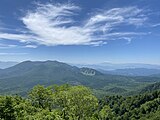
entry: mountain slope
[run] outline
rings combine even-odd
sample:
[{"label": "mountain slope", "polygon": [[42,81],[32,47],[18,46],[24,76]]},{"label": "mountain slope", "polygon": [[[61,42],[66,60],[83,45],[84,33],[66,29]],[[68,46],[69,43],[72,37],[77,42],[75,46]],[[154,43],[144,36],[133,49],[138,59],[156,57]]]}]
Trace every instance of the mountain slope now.
[{"label": "mountain slope", "polygon": [[19,63],[17,62],[13,62],[7,61],[9,62],[4,62],[0,61],[0,69],[3,69],[8,68],[17,64]]},{"label": "mountain slope", "polygon": [[91,76],[90,75],[84,74],[84,71],[89,74],[91,69],[85,68],[80,69],[76,67],[63,63],[55,61],[48,61],[42,62],[38,61],[34,62],[30,61],[26,61],[11,67],[0,71],[0,87],[1,91],[5,92],[6,91],[12,91],[16,90],[27,89],[32,88],[34,85],[39,84],[49,85],[54,84],[62,84],[66,83],[71,84],[81,84],[91,86],[98,86],[94,84],[98,81],[101,76],[101,81],[98,87],[101,87],[102,83],[104,83],[104,76],[97,71],[92,69],[92,71],[96,74]]},{"label": "mountain slope", "polygon": [[116,87],[112,87],[114,88],[111,88],[105,91],[112,93],[123,93],[128,91],[122,88]]},{"label": "mountain slope", "polygon": [[160,77],[160,73],[158,74],[152,74],[151,77]]},{"label": "mountain slope", "polygon": [[141,90],[141,93],[150,92],[157,90],[160,90],[160,82],[158,82],[153,84],[152,84],[145,87]]},{"label": "mountain slope", "polygon": [[[143,82],[144,78],[142,76],[141,78],[137,77],[137,78],[118,75],[106,75],[94,69],[88,68],[80,68],[73,66],[68,65],[68,64],[56,61],[43,61],[45,62],[37,61],[34,62],[30,61],[25,61],[14,66],[6,69],[0,70],[0,89],[1,93],[14,93],[25,92],[34,86],[38,84],[42,84],[46,86],[56,84],[66,84],[66,83],[74,85],[83,85],[96,89],[100,89],[105,90],[109,88],[117,87],[119,88],[123,88],[126,90],[130,90],[130,89],[134,90],[143,84],[147,84],[152,82],[152,77],[147,81]],[[157,81],[160,79],[156,80]]]}]

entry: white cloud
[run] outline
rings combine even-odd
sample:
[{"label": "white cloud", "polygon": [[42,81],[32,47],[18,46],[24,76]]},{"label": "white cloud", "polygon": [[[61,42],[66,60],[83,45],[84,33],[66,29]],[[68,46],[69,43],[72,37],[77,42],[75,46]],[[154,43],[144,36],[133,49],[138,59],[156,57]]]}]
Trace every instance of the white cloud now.
[{"label": "white cloud", "polygon": [[0,38],[3,39],[16,40],[17,40],[21,42],[30,42],[28,41],[33,40],[36,38],[34,36],[25,34],[18,34],[4,33],[0,32]]},{"label": "white cloud", "polygon": [[143,16],[143,10],[139,9],[136,7],[128,7],[124,8],[114,8],[110,10],[106,11],[103,12],[99,14],[98,12],[95,16],[92,16],[89,20],[87,24],[87,26],[95,26],[96,28],[95,24],[99,24],[100,26],[103,25],[108,25],[108,27],[112,27],[117,25],[120,24],[124,23],[125,24],[137,25],[141,25],[147,20],[147,16],[146,18],[144,14]]},{"label": "white cloud", "polygon": [[156,27],[160,26],[160,23],[159,23],[152,25],[152,27]]},{"label": "white cloud", "polygon": [[[103,10],[103,12],[97,13],[88,18],[87,20],[83,21],[77,21],[81,23],[78,26],[73,16],[78,15],[79,7],[72,4],[60,4],[56,5],[50,4],[44,4],[46,5],[39,4],[36,10],[26,12],[28,13],[23,17],[21,19],[27,31],[22,33],[17,34],[5,33],[1,32],[0,35],[0,39],[4,39],[17,40],[21,42],[30,43],[35,43],[48,46],[63,45],[91,45],[98,46],[96,45],[106,44],[106,40],[117,39],[120,37],[127,37],[132,36],[141,35],[144,33],[126,32],[110,32],[114,29],[118,29],[121,24],[128,25],[139,26],[143,25],[147,18],[143,13],[143,10],[136,7],[115,8],[108,10]],[[36,48],[36,46],[28,45],[25,47]]]},{"label": "white cloud", "polygon": [[9,44],[4,44],[0,43],[0,49],[4,49],[13,48],[37,48],[37,46],[36,45],[32,45],[28,44],[29,45],[23,45]]},{"label": "white cloud", "polygon": [[10,53],[6,52],[8,53],[0,53],[1,56],[10,55],[25,55],[29,53]]},{"label": "white cloud", "polygon": [[23,47],[27,48],[37,48],[37,46],[35,45],[27,45]]},{"label": "white cloud", "polygon": [[4,44],[0,43],[0,49],[13,48],[17,47],[17,45],[8,44]]},{"label": "white cloud", "polygon": [[130,44],[132,40],[132,38],[127,37],[123,37],[119,39],[124,40],[128,41],[126,43],[126,44]]}]

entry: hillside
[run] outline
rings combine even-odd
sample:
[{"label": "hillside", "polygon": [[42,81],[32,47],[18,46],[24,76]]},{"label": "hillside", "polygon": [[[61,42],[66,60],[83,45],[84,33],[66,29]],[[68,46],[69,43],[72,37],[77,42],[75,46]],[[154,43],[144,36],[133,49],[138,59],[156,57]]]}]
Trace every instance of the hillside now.
[{"label": "hillside", "polygon": [[[88,85],[92,83],[88,81],[95,79],[94,81],[97,81],[97,75],[93,76],[90,76],[82,74],[81,72],[85,70],[84,68],[82,69],[76,68],[78,67],[71,66],[67,64],[56,61],[48,61],[42,62],[38,61],[34,62],[30,61],[27,61],[23,62],[14,66],[0,71],[0,88],[2,92],[15,91],[25,91],[28,89],[32,88],[34,85],[39,84],[49,85],[52,84],[62,84],[66,83],[71,84],[81,84]],[[96,71],[95,71],[93,72],[98,72]],[[94,84],[93,82],[93,84],[92,87]]]},{"label": "hillside", "polygon": [[53,86],[45,87],[41,85],[34,86],[29,92],[29,93],[26,97],[22,97],[17,95],[13,95],[11,96],[7,95],[0,96],[0,119],[3,120],[59,120],[160,120],[160,91],[156,91],[148,93],[141,94],[134,96],[121,96],[117,95],[103,96],[103,98],[98,99],[91,91],[90,89],[84,86],[78,85],[80,86],[71,86],[66,84],[59,86],[57,85]]},{"label": "hillside", "polygon": [[116,87],[112,87],[114,88],[111,88],[107,90],[106,91],[106,92],[115,93],[122,93],[128,91],[122,88]]},{"label": "hillside", "polygon": [[160,77],[160,73],[158,74],[152,74],[151,77]]},{"label": "hillside", "polygon": [[[154,91],[149,93],[139,94],[135,96],[126,96],[128,97],[120,96],[107,96],[103,99],[100,102],[102,107],[103,106],[110,106],[111,110],[110,109],[110,114],[112,114],[108,120],[113,120],[117,118],[119,118],[119,120],[154,120],[159,120],[160,118],[160,109],[159,111],[160,103],[160,91]],[[114,119],[112,116],[114,116],[115,115]]]},{"label": "hillside", "polygon": [[145,87],[141,90],[141,93],[150,92],[158,90],[160,90],[160,82],[158,82],[153,84],[152,84]]},{"label": "hillside", "polygon": [[160,81],[159,77],[155,79],[151,77],[150,77],[147,82],[145,77],[135,77],[137,78],[124,76],[116,75],[104,74],[94,69],[88,68],[79,68],[74,66],[68,65],[68,64],[56,61],[43,61],[45,62],[39,61],[34,61],[36,62],[30,61],[25,61],[14,66],[0,71],[0,89],[1,93],[15,93],[22,94],[26,93],[29,89],[38,84],[41,84],[47,86],[52,84],[56,84],[60,85],[63,84],[80,85],[84,85],[98,90],[100,89],[103,91],[108,90],[106,89],[117,87],[122,88],[128,91],[136,90],[145,85],[152,83],[152,80]]},{"label": "hillside", "polygon": [[17,64],[19,63],[17,62],[9,62],[11,61],[6,62],[0,61],[0,69],[3,69],[8,68]]}]

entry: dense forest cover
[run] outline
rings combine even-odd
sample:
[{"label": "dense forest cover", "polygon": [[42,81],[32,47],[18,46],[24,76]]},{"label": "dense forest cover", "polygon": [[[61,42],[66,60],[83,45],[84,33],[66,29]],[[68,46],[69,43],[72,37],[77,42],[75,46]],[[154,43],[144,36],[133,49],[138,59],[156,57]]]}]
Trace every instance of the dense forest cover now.
[{"label": "dense forest cover", "polygon": [[136,119],[145,120],[160,120],[160,91],[155,91],[141,94],[134,96],[122,97],[124,96],[105,96],[104,98],[98,99],[94,96],[89,88],[82,86],[72,86],[68,85],[54,86],[45,87],[40,85],[37,85],[30,91],[27,98],[23,98],[17,95],[13,96],[0,96],[0,119],[3,120],[138,120]]},{"label": "dense forest cover", "polygon": [[[151,85],[157,82],[160,82],[160,78],[159,77],[149,76],[124,76],[118,75],[104,74],[94,69],[90,68],[82,67],[84,68],[79,68],[62,62],[54,61],[24,61],[12,67],[1,70],[0,71],[0,95],[4,95],[5,94],[9,95],[11,94],[15,94],[15,93],[22,96],[26,96],[29,90],[33,88],[35,85],[40,84],[47,86],[54,84],[61,85],[65,84],[76,85],[82,85],[92,88],[90,89],[94,89],[94,93],[96,93],[96,96],[113,95],[132,95],[138,91],[140,92],[143,88],[149,85]],[[152,88],[155,89],[155,87]]]}]

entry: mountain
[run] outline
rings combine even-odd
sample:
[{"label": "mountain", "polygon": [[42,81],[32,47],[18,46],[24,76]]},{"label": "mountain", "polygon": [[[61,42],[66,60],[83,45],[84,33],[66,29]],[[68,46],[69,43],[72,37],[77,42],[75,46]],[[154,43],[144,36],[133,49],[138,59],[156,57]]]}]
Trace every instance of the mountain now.
[{"label": "mountain", "polygon": [[[105,82],[106,85],[107,83],[107,82],[111,81],[112,75],[108,76],[107,76],[108,81],[106,81],[105,75],[93,69],[85,68],[80,68],[66,64],[61,62],[55,61],[43,61],[45,62],[37,61],[34,62],[30,61],[27,61],[20,63],[12,67],[4,69],[0,71],[0,88],[1,92],[12,92],[25,91],[28,89],[32,88],[34,85],[39,84],[47,85],[58,84],[63,84],[67,83],[70,84],[77,85],[81,84],[93,87],[103,87]],[[115,81],[112,82],[120,80],[119,79],[118,75],[114,80]]]},{"label": "mountain", "polygon": [[150,76],[155,77],[160,77],[160,73],[158,74],[153,74]]},{"label": "mountain", "polygon": [[160,82],[159,82],[152,84],[145,87],[141,90],[141,93],[150,92],[152,92],[156,90],[160,90]]},{"label": "mountain", "polygon": [[109,70],[123,69],[138,68],[154,69],[160,69],[160,65],[149,64],[135,63],[130,63],[122,64],[118,63],[120,64],[113,63],[103,62],[105,63],[91,64],[70,64],[73,65],[80,67],[86,67],[93,68],[99,70],[99,69],[102,70],[109,71],[107,70],[111,71]]},{"label": "mountain", "polygon": [[0,69],[3,69],[8,68],[17,64],[19,63],[17,62],[10,62],[12,61],[4,62],[0,61]]},{"label": "mountain", "polygon": [[99,75],[103,75],[103,74],[96,70],[95,69],[83,67],[84,68],[80,68],[80,72],[84,75],[90,76]]},{"label": "mountain", "polygon": [[106,91],[106,92],[115,93],[123,93],[128,91],[123,88],[115,87],[114,87],[112,88],[111,88],[107,90]]},{"label": "mountain", "polygon": [[122,89],[124,88],[124,92],[126,91],[130,91],[135,90],[143,85],[147,85],[149,83],[160,81],[160,78],[156,78],[152,77],[148,78],[144,77],[131,77],[118,75],[104,74],[94,69],[85,67],[81,68],[69,65],[68,64],[56,61],[25,61],[9,68],[4,69],[0,70],[0,90],[1,94],[4,93],[16,93],[24,95],[30,89],[34,86],[38,84],[41,84],[47,86],[55,84],[59,84],[57,85],[63,84],[80,85],[84,85],[92,88],[98,90],[100,89],[106,91],[107,89],[116,87],[116,91],[117,89],[118,88],[122,88],[121,90],[123,93]]},{"label": "mountain", "polygon": [[118,69],[109,71],[101,70],[99,70],[103,73],[108,74],[118,75],[133,76],[148,76],[156,74],[160,74],[160,69],[155,69],[141,68],[127,68],[125,69]]}]

